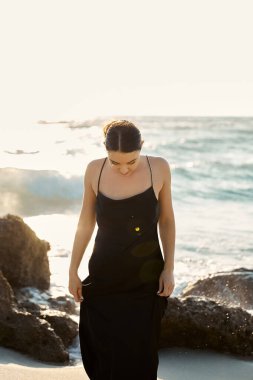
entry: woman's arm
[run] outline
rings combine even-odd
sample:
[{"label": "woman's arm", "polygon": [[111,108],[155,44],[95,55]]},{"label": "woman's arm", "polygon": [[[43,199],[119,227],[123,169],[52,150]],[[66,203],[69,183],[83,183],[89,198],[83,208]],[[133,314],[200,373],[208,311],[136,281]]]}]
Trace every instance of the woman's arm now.
[{"label": "woman's arm", "polygon": [[94,160],[87,165],[84,177],[84,184],[83,199],[82,206],[78,222],[73,245],[70,264],[69,269],[69,290],[71,294],[75,297],[75,301],[79,302],[81,298],[81,294],[79,295],[80,290],[82,285],[80,280],[78,276],[78,269],[84,253],[87,246],[90,240],[95,227],[96,220],[95,207],[96,196],[92,188],[91,181],[92,175],[94,175]]},{"label": "woman's arm", "polygon": [[174,287],[174,280],[173,276],[174,266],[174,259],[175,243],[176,233],[174,213],[172,204],[171,187],[171,173],[169,163],[164,159],[162,159],[161,170],[163,174],[164,181],[163,186],[159,193],[160,213],[158,224],[159,226],[159,232],[162,244],[164,257],[164,272],[160,282],[160,286],[159,290],[162,291],[161,287],[165,288],[164,289],[164,293],[160,293],[160,295],[165,295],[167,296],[171,294]]}]

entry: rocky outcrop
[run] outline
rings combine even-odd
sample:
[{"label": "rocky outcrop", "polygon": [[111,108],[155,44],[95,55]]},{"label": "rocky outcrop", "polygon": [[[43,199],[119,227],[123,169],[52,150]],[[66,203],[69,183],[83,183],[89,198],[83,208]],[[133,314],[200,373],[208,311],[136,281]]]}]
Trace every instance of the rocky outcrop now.
[{"label": "rocky outcrop", "polygon": [[239,268],[234,270],[215,273],[206,278],[198,280],[197,282],[188,285],[180,295],[180,298],[190,295],[199,296],[203,296],[214,301],[221,303],[228,306],[239,307],[247,309],[253,309],[253,270],[244,268]]},{"label": "rocky outcrop", "polygon": [[55,310],[40,310],[38,306],[33,314],[23,307],[20,307],[17,301],[9,283],[0,270],[0,345],[11,348],[30,355],[35,358],[42,361],[67,364],[69,361],[69,354],[66,348],[73,340],[76,336],[78,332],[78,324],[63,312]]},{"label": "rocky outcrop", "polygon": [[39,239],[34,232],[23,220],[23,219],[15,215],[8,214],[0,219],[0,268],[4,274],[11,286],[17,288],[27,286],[33,286],[39,289],[48,289],[50,285],[50,273],[47,252],[51,247],[47,241]]},{"label": "rocky outcrop", "polygon": [[34,358],[42,361],[67,364],[69,360],[69,355],[67,348],[78,334],[78,324],[67,314],[76,312],[75,302],[71,296],[53,298],[48,289],[50,285],[50,273],[47,252],[50,248],[49,243],[38,238],[34,232],[20,217],[9,214],[0,219],[0,345],[31,355]]},{"label": "rocky outcrop", "polygon": [[165,347],[182,346],[196,348],[207,348],[214,349],[221,352],[237,354],[245,356],[253,357],[253,317],[247,312],[239,307],[231,308],[219,304],[214,301],[209,300],[198,297],[192,297],[188,296],[183,299],[169,297],[167,300],[167,307],[161,325],[161,334],[159,344],[160,348]]},{"label": "rocky outcrop", "polygon": [[178,298],[168,298],[168,305],[162,323],[162,332],[160,344],[165,347],[176,345],[181,346],[211,348],[224,352],[228,352],[245,356],[253,356],[253,316],[244,309],[253,309],[253,269],[238,268],[231,271],[217,272],[188,285],[181,293]]},{"label": "rocky outcrop", "polygon": [[[70,296],[53,298],[48,289],[50,285],[50,273],[47,253],[50,248],[49,243],[38,238],[34,232],[20,217],[9,214],[0,219],[0,316],[0,345],[31,355],[34,358],[47,362],[62,363],[68,364],[69,360],[69,355],[67,348],[78,334],[78,324],[66,314],[75,312],[75,302]],[[32,302],[35,294],[36,301]]]}]

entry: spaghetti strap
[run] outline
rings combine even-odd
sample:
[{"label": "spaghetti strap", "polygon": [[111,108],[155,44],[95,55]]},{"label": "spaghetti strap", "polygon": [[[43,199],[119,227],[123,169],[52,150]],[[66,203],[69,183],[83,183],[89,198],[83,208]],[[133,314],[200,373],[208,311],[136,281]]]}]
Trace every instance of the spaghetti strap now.
[{"label": "spaghetti strap", "polygon": [[106,157],[101,168],[98,181],[97,192],[98,194],[99,188],[99,184],[102,171],[103,168],[106,160],[108,158]]},{"label": "spaghetti strap", "polygon": [[146,154],[147,159],[150,169],[151,176],[152,188],[153,186],[153,181],[152,176],[152,172],[149,160],[147,155]]}]

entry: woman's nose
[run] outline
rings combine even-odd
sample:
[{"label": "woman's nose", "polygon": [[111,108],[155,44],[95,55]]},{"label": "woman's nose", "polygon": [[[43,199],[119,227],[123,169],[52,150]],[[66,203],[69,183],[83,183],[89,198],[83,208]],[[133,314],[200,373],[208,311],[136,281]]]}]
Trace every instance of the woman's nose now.
[{"label": "woman's nose", "polygon": [[128,168],[120,168],[120,172],[123,174],[126,174],[128,172]]}]

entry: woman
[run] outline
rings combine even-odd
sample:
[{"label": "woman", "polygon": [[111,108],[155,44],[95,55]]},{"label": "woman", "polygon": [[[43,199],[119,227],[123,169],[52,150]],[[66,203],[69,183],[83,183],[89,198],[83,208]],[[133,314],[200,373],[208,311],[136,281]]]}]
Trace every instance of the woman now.
[{"label": "woman", "polygon": [[[169,165],[165,158],[139,155],[143,142],[139,129],[131,122],[124,120],[114,120],[104,125],[105,146],[107,151],[107,158],[93,160],[87,166],[84,178],[84,189],[83,202],[73,246],[69,272],[69,291],[80,304],[79,336],[82,359],[85,370],[91,380],[157,380],[158,359],[158,341],[160,334],[160,326],[167,302],[166,297],[170,296],[174,287],[174,265],[175,225],[171,196],[171,177]],[[97,220],[98,228],[92,253],[88,264],[89,274],[82,282],[78,275],[78,268],[85,250],[92,235]],[[159,230],[163,248],[163,256],[159,243],[156,224],[159,223]]]}]

